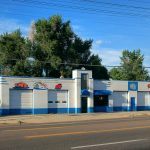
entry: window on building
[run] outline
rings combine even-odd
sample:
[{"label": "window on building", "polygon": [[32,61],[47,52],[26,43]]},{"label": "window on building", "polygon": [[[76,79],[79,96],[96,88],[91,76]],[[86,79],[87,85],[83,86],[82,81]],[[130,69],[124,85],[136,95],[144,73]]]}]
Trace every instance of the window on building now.
[{"label": "window on building", "polygon": [[98,95],[94,96],[94,106],[108,106],[108,95],[101,95],[97,96]]},{"label": "window on building", "polygon": [[81,74],[81,89],[88,89],[88,74]]},{"label": "window on building", "polygon": [[53,103],[53,101],[48,101],[48,103]]}]

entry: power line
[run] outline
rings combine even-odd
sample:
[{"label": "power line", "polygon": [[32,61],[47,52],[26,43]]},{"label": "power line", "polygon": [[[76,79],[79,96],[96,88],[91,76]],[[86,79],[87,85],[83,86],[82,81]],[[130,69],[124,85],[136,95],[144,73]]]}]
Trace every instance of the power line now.
[{"label": "power line", "polygon": [[[107,68],[122,68],[122,66],[120,65],[106,65],[98,64],[100,65],[88,64],[74,63],[65,63],[67,62],[63,63],[64,62],[60,63],[56,63],[59,65],[63,65],[76,66],[81,66],[94,67],[102,67],[103,66]],[[49,61],[41,61],[39,60],[37,61],[45,64],[48,63],[46,64],[51,64],[51,62]],[[13,60],[18,61],[24,61],[26,60],[16,59],[7,59],[10,60],[15,61]],[[150,69],[150,66],[146,66],[142,67],[145,68]]]},{"label": "power line", "polygon": [[48,8],[48,5],[55,6],[53,7],[58,7],[70,9],[74,9],[78,11],[81,10],[79,11],[94,13],[103,13],[116,15],[121,16],[121,15],[125,16],[126,15],[132,17],[130,16],[135,17],[150,17],[150,15],[149,14],[145,14],[141,13],[141,14],[134,13],[122,12],[109,10],[111,11],[109,11],[105,9],[100,9],[86,8],[75,6],[71,6],[58,3],[50,2],[49,3],[45,2],[35,1],[31,0],[27,2],[28,1],[21,1],[23,0],[19,1],[15,0],[14,1],[24,4],[28,5],[30,4],[34,4],[34,7],[37,7],[37,4],[39,7],[39,4],[43,6],[47,6],[43,8]]},{"label": "power line", "polygon": [[150,4],[150,2],[145,1],[141,0],[143,1],[139,0],[128,0],[126,1],[132,2],[136,2],[142,4],[140,3],[144,4],[142,3],[149,4]]},{"label": "power line", "polygon": [[[17,14],[15,13],[15,15],[23,15],[26,16],[27,15],[28,16],[32,16],[28,14]],[[11,12],[5,12],[10,14],[11,14],[11,13]],[[12,14],[14,15],[14,13],[12,13]],[[98,22],[97,20],[96,22]],[[99,22],[101,22],[100,20]],[[124,23],[123,25],[125,25]],[[29,6],[30,6],[30,5],[29,4]],[[144,25],[145,25],[145,24],[144,23]]]},{"label": "power line", "polygon": [[103,4],[107,5],[120,7],[127,8],[131,8],[139,10],[139,9],[146,10],[150,11],[150,7],[144,7],[131,5],[121,4],[117,3],[103,2],[92,0],[79,0],[82,1],[96,4]]}]

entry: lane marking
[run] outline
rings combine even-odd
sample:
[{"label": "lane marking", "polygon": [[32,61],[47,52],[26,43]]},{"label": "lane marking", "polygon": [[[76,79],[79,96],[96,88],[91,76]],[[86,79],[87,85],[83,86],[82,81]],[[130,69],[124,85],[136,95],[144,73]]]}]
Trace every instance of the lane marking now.
[{"label": "lane marking", "polygon": [[27,139],[42,138],[55,136],[59,136],[72,135],[84,134],[97,133],[105,133],[109,132],[122,131],[130,130],[143,129],[150,128],[150,126],[140,126],[142,127],[138,127],[126,128],[115,129],[103,130],[95,130],[87,131],[83,131],[77,132],[79,131],[75,132],[68,132],[60,133],[56,133],[52,134],[54,133],[49,134],[33,135],[25,136],[23,137]]},{"label": "lane marking", "polygon": [[149,140],[147,139],[138,139],[136,140],[122,141],[118,142],[106,143],[101,144],[87,145],[83,146],[71,147],[71,149],[80,149],[93,147],[97,147],[110,145],[114,145],[118,144],[129,143],[142,141]]}]

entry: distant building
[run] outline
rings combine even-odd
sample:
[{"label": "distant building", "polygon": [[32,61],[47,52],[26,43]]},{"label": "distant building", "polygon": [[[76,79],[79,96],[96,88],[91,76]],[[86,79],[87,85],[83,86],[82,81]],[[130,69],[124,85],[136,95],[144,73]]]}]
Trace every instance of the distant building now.
[{"label": "distant building", "polygon": [[126,111],[133,111],[150,110],[150,82],[140,81],[116,81],[112,80],[108,81],[98,80],[94,80],[92,77],[92,71],[83,69],[81,70],[73,70],[71,79],[59,78],[42,78],[12,77],[0,76],[0,115],[21,114],[36,114],[59,113],[80,113],[103,112]]}]

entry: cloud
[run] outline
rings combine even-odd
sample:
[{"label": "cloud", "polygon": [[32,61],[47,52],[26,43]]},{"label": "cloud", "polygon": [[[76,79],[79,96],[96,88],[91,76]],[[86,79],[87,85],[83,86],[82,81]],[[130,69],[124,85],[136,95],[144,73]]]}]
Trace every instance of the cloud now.
[{"label": "cloud", "polygon": [[0,18],[0,34],[7,32],[9,33],[17,29],[20,29],[23,35],[23,36],[27,36],[29,28],[29,25],[26,25],[19,22],[19,20],[13,19]]},{"label": "cloud", "polygon": [[104,43],[103,42],[102,40],[96,40],[95,43],[98,47],[99,46]]},{"label": "cloud", "polygon": [[98,50],[94,49],[92,50],[94,54],[98,54],[100,57],[101,59],[102,57],[102,64],[108,66],[113,66],[118,65],[116,66],[120,65],[120,58],[122,51],[123,50],[117,50],[109,48],[102,48],[100,49],[96,49]]},{"label": "cloud", "polygon": [[106,43],[106,45],[111,44],[111,41],[98,39],[99,40],[94,40],[93,45],[93,49],[99,49],[103,44],[103,47]]},{"label": "cloud", "polygon": [[149,67],[150,67],[150,56],[148,55],[144,55],[144,64],[143,62],[144,66]]}]

